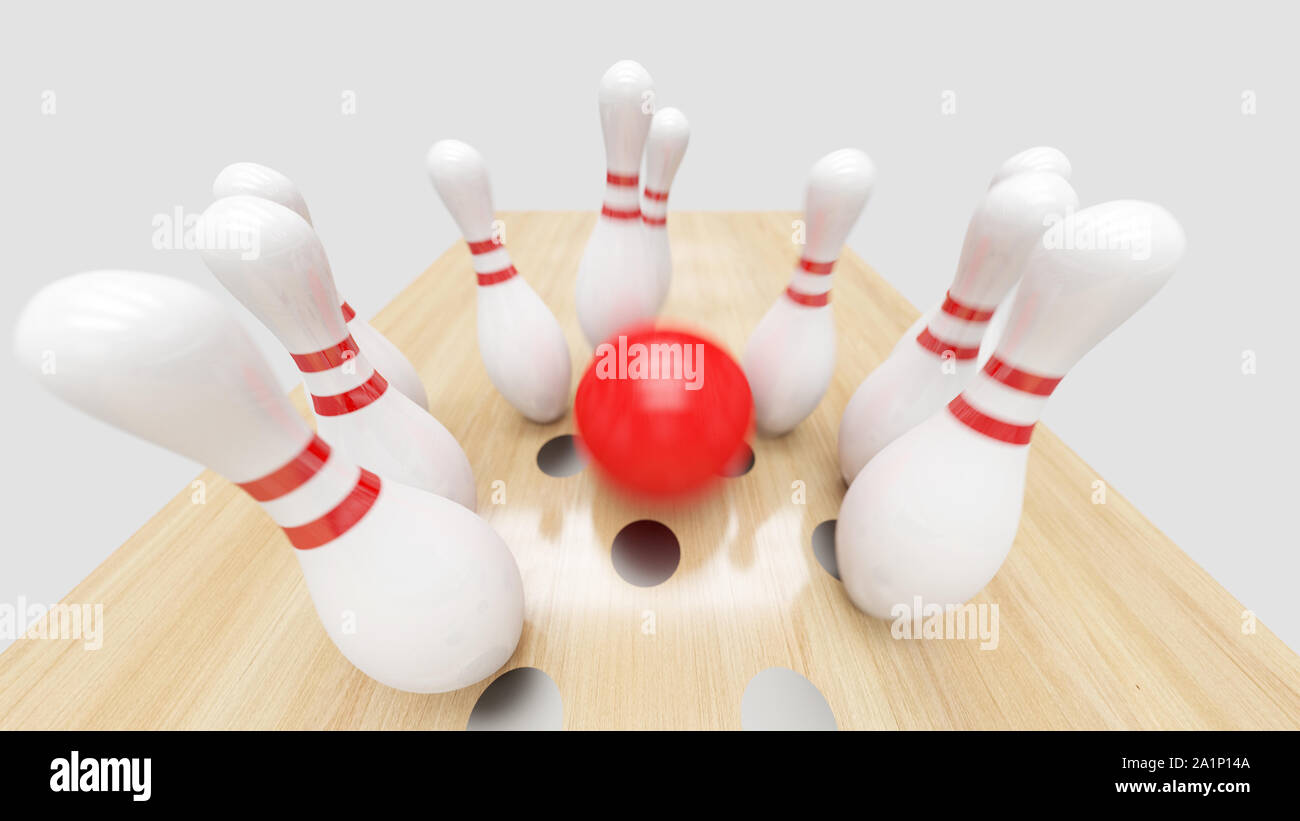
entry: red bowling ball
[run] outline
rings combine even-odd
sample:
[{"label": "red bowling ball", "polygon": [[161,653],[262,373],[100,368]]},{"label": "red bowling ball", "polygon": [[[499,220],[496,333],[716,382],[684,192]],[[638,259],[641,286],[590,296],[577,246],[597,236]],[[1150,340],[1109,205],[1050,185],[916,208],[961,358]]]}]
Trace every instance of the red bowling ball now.
[{"label": "red bowling ball", "polygon": [[630,492],[659,497],[681,496],[702,489],[722,473],[744,447],[752,428],[754,415],[752,396],[744,373],[727,351],[711,341],[681,329],[645,326],[627,330],[599,346],[578,387],[573,408],[581,442],[603,474],[614,483]]}]

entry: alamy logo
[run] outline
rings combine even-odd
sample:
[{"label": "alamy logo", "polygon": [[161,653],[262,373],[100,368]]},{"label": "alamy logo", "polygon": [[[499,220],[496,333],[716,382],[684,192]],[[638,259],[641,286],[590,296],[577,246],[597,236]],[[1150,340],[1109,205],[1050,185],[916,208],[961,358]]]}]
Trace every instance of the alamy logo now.
[{"label": "alamy logo", "polygon": [[50,788],[52,792],[124,792],[132,794],[132,801],[148,801],[151,796],[151,758],[81,758],[79,751],[73,750],[68,758],[55,758],[51,763]]},{"label": "alamy logo", "polygon": [[627,337],[620,334],[617,347],[607,342],[598,346],[595,352],[595,376],[601,380],[662,380],[681,381],[685,390],[700,390],[703,382],[704,361],[704,345],[699,343],[691,344],[654,342],[649,344],[637,343],[628,344]]}]

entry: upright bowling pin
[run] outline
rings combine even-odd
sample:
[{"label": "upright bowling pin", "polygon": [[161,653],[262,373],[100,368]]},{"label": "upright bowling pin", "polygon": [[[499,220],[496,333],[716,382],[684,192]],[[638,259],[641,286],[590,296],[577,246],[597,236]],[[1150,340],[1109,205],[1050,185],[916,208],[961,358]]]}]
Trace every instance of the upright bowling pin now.
[{"label": "upright bowling pin", "polygon": [[[245,194],[269,199],[293,210],[311,225],[312,220],[304,199],[298,189],[286,176],[266,166],[248,162],[230,164],[218,174],[213,184],[213,197],[217,199],[239,194]],[[429,404],[426,392],[415,368],[396,346],[366,321],[357,319],[354,309],[345,301],[340,305],[354,339],[395,388],[426,410]]]},{"label": "upright bowling pin", "polygon": [[644,147],[652,117],[653,84],[650,76],[640,64],[626,59],[613,65],[601,79],[598,101],[606,154],[607,173],[604,203],[581,260],[577,277],[576,304],[579,323],[593,348],[615,335],[620,329],[652,319],[661,306],[660,286],[639,205],[639,175]]},{"label": "upright bowling pin", "polygon": [[1077,205],[1077,197],[1067,181],[1053,172],[1026,172],[1009,176],[989,189],[971,218],[955,274],[942,305],[908,344],[901,344],[860,384],[844,410],[839,429],[839,456],[842,474],[847,484],[882,448],[935,412],[960,393],[976,374],[981,341],[994,311],[1021,276],[1027,257],[1043,236],[1046,218],[1062,218]]},{"label": "upright bowling pin", "polygon": [[[318,432],[346,457],[388,478],[442,495],[475,510],[476,491],[470,464],[456,440],[435,418],[398,391],[388,389],[387,379],[374,367],[346,326],[324,249],[311,226],[291,209],[259,197],[238,195],[217,200],[202,217],[204,236],[226,238],[225,246],[200,249],[204,262],[221,283],[271,330],[288,350],[304,377],[318,421]],[[240,246],[240,236],[256,242],[251,251]]]},{"label": "upright bowling pin", "polygon": [[443,140],[430,147],[426,162],[433,185],[459,227],[471,251],[477,279],[477,338],[481,357],[493,386],[517,409],[533,422],[548,423],[561,417],[568,407],[571,372],[569,349],[560,325],[548,307],[515,269],[505,245],[493,233],[494,210],[486,164],[477,150],[457,140]]},{"label": "upright bowling pin", "polygon": [[961,604],[977,594],[998,571],[1016,536],[1023,501],[1028,444],[1047,398],[1072,365],[1142,306],[1167,281],[1183,253],[1185,241],[1181,227],[1165,209],[1142,201],[1115,201],[1080,210],[1051,228],[1032,254],[999,349],[968,388],[953,401],[886,447],[856,476],[843,501],[836,530],[836,551],[840,575],[855,606],[880,619],[898,615],[896,606],[910,609],[919,596],[924,606]]},{"label": "upright bowling pin", "polygon": [[[249,493],[284,530],[294,548],[322,626],[343,655],[365,674],[393,688],[422,693],[456,690],[485,678],[510,659],[521,632],[523,600],[520,575],[510,551],[494,530],[472,512],[443,498],[377,476],[349,460],[312,433],[283,394],[250,338],[214,297],[186,282],[149,274],[103,271],[70,276],[45,287],[27,304],[17,323],[15,351],[22,365],[51,392],[94,417],[211,467]],[[48,351],[57,352],[57,371],[44,376],[42,366]]]},{"label": "upright bowling pin", "polygon": [[867,154],[855,149],[840,149],[820,159],[811,169],[805,197],[806,245],[786,291],[780,296],[751,333],[741,361],[752,390],[759,432],[772,436],[786,434],[815,409],[828,388],[834,368],[836,343],[834,322],[829,303],[832,271],[836,260],[874,185],[875,169]]},{"label": "upright bowling pin", "polygon": [[667,203],[671,184],[684,156],[690,136],[689,122],[677,108],[666,107],[654,112],[645,149],[645,177],[641,203],[642,220],[645,225],[659,285],[659,305],[663,304],[670,290],[672,271],[671,251],[667,229]]}]

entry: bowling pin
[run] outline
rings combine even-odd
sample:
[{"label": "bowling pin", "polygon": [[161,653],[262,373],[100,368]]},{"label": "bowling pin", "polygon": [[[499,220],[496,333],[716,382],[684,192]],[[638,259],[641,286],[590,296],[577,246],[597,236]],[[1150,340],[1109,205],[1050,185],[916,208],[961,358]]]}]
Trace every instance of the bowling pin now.
[{"label": "bowling pin", "polygon": [[[522,581],[512,554],[497,533],[475,514],[449,500],[379,477],[346,458],[308,428],[279,387],[251,339],[213,296],[186,282],[150,274],[102,271],[75,275],[49,284],[32,298],[18,319],[14,349],[22,365],[49,391],[100,420],[211,467],[250,494],[283,529],[294,549],[322,626],[342,654],[363,673],[388,686],[421,694],[468,687],[501,667],[513,653],[522,629]],[[49,351],[57,354],[57,369],[46,375],[42,370]]]},{"label": "bowling pin", "polygon": [[577,276],[576,307],[580,326],[593,349],[628,326],[651,320],[662,306],[661,289],[640,208],[639,172],[653,111],[653,83],[647,71],[635,61],[625,60],[614,64],[603,76],[599,87],[598,104],[605,146],[607,168],[604,204],[581,259]]},{"label": "bowling pin", "polygon": [[1050,228],[1032,253],[1004,334],[993,357],[963,393],[886,447],[858,473],[843,500],[836,529],[837,564],[848,595],[858,608],[881,619],[901,615],[919,597],[925,607],[959,605],[976,595],[998,571],[1016,536],[1021,512],[1030,439],[1045,402],[1069,368],[1152,297],[1170,277],[1186,243],[1181,227],[1163,207],[1139,201],[1114,201],[1077,211]]},{"label": "bowling pin", "polygon": [[836,260],[874,185],[875,169],[867,154],[855,149],[841,149],[822,158],[810,170],[805,199],[805,245],[788,287],[759,322],[748,341],[741,361],[753,394],[757,428],[764,435],[775,436],[789,432],[815,409],[829,386],[835,363],[835,327],[830,305],[831,274]]},{"label": "bowling pin", "polygon": [[270,200],[238,194],[214,202],[202,216],[201,235],[225,240],[199,250],[206,265],[224,286],[271,330],[292,356],[303,375],[317,418],[317,431],[346,457],[383,476],[451,499],[474,511],[476,492],[469,461],[452,435],[427,411],[396,390],[389,390],[386,377],[374,367],[345,324],[325,251],[311,226],[294,211]]},{"label": "bowling pin", "polygon": [[645,149],[645,178],[641,204],[642,216],[655,266],[659,290],[658,302],[662,306],[670,290],[672,271],[671,252],[667,229],[667,202],[671,185],[686,150],[690,134],[689,123],[678,109],[666,107],[654,112]]},{"label": "bowling pin", "polygon": [[476,149],[457,140],[443,140],[430,147],[426,162],[433,185],[459,227],[469,247],[477,280],[477,335],[480,354],[491,382],[510,404],[535,423],[549,423],[561,417],[568,407],[571,378],[570,351],[559,323],[543,301],[516,270],[505,246],[493,232],[494,211],[486,163]]},{"label": "bowling pin", "polygon": [[[239,194],[257,196],[277,202],[294,211],[311,225],[312,220],[304,199],[298,189],[287,177],[271,168],[251,162],[240,162],[229,165],[218,174],[213,184],[213,197],[217,199]],[[394,387],[418,405],[427,409],[429,404],[426,392],[415,368],[396,346],[366,321],[357,319],[354,309],[345,300],[340,306],[353,338]]]},{"label": "bowling pin", "polygon": [[[989,188],[1009,177],[1024,172],[1045,172],[1054,173],[1068,181],[1071,177],[1072,167],[1066,155],[1058,149],[1048,146],[1039,146],[1022,151],[1003,162],[990,181]],[[1014,285],[998,307],[985,333],[977,363],[981,367],[995,348],[1007,310],[1015,297]],[[898,340],[895,348],[910,344],[935,314],[941,310],[941,302],[917,319],[913,324]]]},{"label": "bowling pin", "polygon": [[[1068,181],[1071,177],[1072,167],[1066,155],[1058,149],[1048,146],[1038,146],[1018,153],[1003,163],[990,182],[989,187],[1012,175],[1024,172],[1048,172],[1057,174]],[[996,309],[986,329],[980,348],[980,354],[977,360],[978,367],[982,367],[995,350],[1018,287],[1014,284]]]},{"label": "bowling pin", "polygon": [[888,358],[865,378],[848,402],[840,422],[838,442],[841,473],[847,484],[886,445],[934,413],[962,391],[977,372],[980,344],[994,311],[1021,276],[1028,255],[1041,240],[1047,219],[1060,219],[1077,206],[1077,197],[1067,181],[1053,172],[1026,172],[1009,176],[989,189],[971,218],[955,274],[941,307],[908,343],[897,345]]}]

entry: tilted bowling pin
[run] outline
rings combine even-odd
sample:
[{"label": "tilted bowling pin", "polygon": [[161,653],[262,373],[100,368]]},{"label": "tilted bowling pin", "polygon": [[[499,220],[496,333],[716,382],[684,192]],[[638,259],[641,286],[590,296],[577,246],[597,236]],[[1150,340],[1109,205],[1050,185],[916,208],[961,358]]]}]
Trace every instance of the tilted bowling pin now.
[{"label": "tilted bowling pin", "polygon": [[563,416],[568,406],[571,377],[570,351],[559,323],[543,301],[516,270],[505,246],[493,232],[494,211],[486,163],[476,149],[457,140],[442,140],[431,147],[425,160],[433,185],[459,227],[469,247],[477,280],[477,335],[480,354],[489,378],[500,393],[527,418],[543,424]]},{"label": "tilted bowling pin", "polygon": [[[274,201],[294,211],[311,225],[312,220],[304,199],[298,189],[287,177],[271,168],[251,162],[242,162],[229,165],[218,174],[213,184],[213,195],[215,199],[241,194],[256,196]],[[421,406],[427,409],[429,405],[427,394],[415,368],[396,346],[366,321],[357,319],[354,309],[345,301],[340,305],[354,339],[392,386]]]},{"label": "tilted bowling pin", "polygon": [[671,251],[667,229],[667,204],[670,187],[686,151],[690,134],[689,123],[678,109],[667,107],[657,110],[653,116],[645,149],[645,176],[641,202],[642,220],[645,225],[659,285],[659,305],[663,304],[670,290],[672,273]]},{"label": "tilted bowling pin", "polygon": [[956,272],[941,307],[908,344],[897,345],[888,358],[868,375],[849,400],[841,419],[838,438],[841,472],[846,484],[885,446],[944,406],[974,378],[982,338],[996,308],[1021,276],[1028,256],[1043,236],[1046,218],[1062,218],[1077,206],[1077,198],[1068,181],[1054,173],[1027,172],[1010,176],[989,189],[970,220]]},{"label": "tilted bowling pin", "polygon": [[[344,457],[308,428],[279,387],[248,335],[213,296],[186,282],[150,274],[103,270],[71,276],[44,287],[26,306],[17,323],[15,351],[22,365],[52,393],[102,421],[211,467],[255,498],[289,536],[322,626],[343,655],[365,674],[393,688],[422,693],[456,690],[485,678],[510,659],[522,631],[522,584],[514,558],[498,534],[477,515],[446,499],[377,476]],[[41,370],[51,352],[58,366],[48,375]]]},{"label": "tilted bowling pin", "polygon": [[1080,210],[1050,228],[1032,254],[999,348],[970,386],[953,401],[886,447],[856,476],[842,503],[836,529],[836,552],[839,571],[849,597],[858,608],[881,619],[899,615],[895,607],[911,609],[917,596],[925,606],[958,605],[976,595],[998,571],[1015,538],[1022,509],[1029,442],[1048,396],[1076,362],[1152,297],[1166,283],[1183,253],[1185,238],[1179,223],[1162,207],[1139,201],[1115,201]]},{"label": "tilted bowling pin", "polygon": [[[1072,166],[1065,154],[1058,149],[1048,146],[1038,146],[1020,152],[1004,161],[992,178],[989,184],[990,189],[1002,180],[1020,173],[1046,172],[1054,173],[1068,181],[1072,172]],[[981,366],[995,348],[1005,316],[1005,309],[1009,307],[1014,297],[1015,290],[1014,285],[999,305],[985,333],[978,362]],[[942,302],[923,314],[897,341],[895,348],[910,344],[920,332],[941,309]]]},{"label": "tilted bowling pin", "polygon": [[865,205],[874,184],[875,168],[866,154],[856,149],[841,149],[822,158],[811,168],[805,198],[805,247],[788,287],[761,319],[748,341],[741,361],[754,397],[757,428],[764,434],[774,436],[789,432],[815,409],[828,388],[834,368],[836,351],[835,327],[830,302],[831,272],[844,244]]},{"label": "tilted bowling pin", "polygon": [[587,339],[594,348],[628,326],[652,319],[662,305],[659,281],[641,217],[639,176],[643,151],[652,116],[653,82],[644,68],[632,60],[616,62],[601,79],[598,101],[607,162],[605,200],[578,267],[576,298],[577,317]]},{"label": "tilted bowling pin", "polygon": [[345,324],[325,251],[311,226],[295,212],[273,201],[239,194],[213,203],[203,215],[201,228],[205,237],[226,238],[218,247],[200,249],[205,263],[219,281],[281,340],[302,373],[317,417],[317,431],[346,457],[387,478],[442,495],[474,511],[476,494],[472,471],[463,450],[442,424],[400,392],[388,389],[386,378],[374,367]]},{"label": "tilted bowling pin", "polygon": [[[1071,179],[1072,167],[1066,155],[1058,149],[1048,146],[1038,146],[1018,153],[1003,163],[990,182],[990,187],[1010,176],[1026,172],[1047,172],[1054,173],[1067,180]],[[986,329],[980,348],[977,364],[982,367],[995,350],[1016,292],[1014,284],[996,309]]]}]

